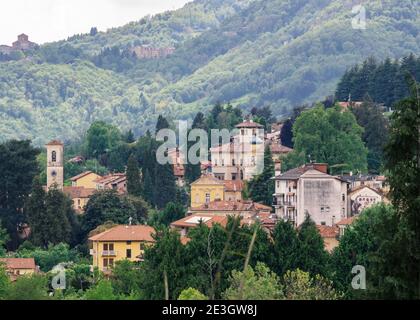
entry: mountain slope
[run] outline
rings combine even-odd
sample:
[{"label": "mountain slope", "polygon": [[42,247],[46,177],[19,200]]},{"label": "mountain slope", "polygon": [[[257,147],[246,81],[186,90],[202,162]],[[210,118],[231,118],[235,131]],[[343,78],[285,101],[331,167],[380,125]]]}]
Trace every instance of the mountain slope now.
[{"label": "mountain slope", "polygon": [[[352,1],[324,0],[197,0],[181,9],[93,36],[78,36],[63,42],[48,44],[50,48],[74,47],[83,52],[75,58],[96,61],[93,57],[106,47],[118,46],[122,51],[133,45],[148,44],[156,46],[175,45],[177,49],[173,55],[160,59],[131,61],[129,65],[117,72],[100,68],[116,69],[110,65],[95,66],[90,62],[72,58],[56,59],[60,64],[49,64],[37,57],[37,53],[27,61],[0,63],[0,140],[15,137],[36,138],[36,143],[42,143],[51,138],[74,139],[94,120],[101,119],[112,122],[126,130],[132,128],[138,135],[154,124],[159,112],[175,118],[190,118],[196,111],[208,109],[216,102],[231,102],[246,109],[256,106],[270,105],[276,115],[284,115],[295,105],[318,100],[334,93],[338,81],[346,69],[370,56],[398,58],[420,51],[420,2],[408,0],[364,1],[368,15],[367,30],[352,30]],[[124,63],[117,50],[116,63]]]}]

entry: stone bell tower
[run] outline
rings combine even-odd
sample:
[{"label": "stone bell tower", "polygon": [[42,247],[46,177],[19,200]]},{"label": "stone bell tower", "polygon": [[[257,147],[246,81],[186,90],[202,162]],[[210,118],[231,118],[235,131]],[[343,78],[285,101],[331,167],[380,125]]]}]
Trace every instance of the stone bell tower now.
[{"label": "stone bell tower", "polygon": [[57,140],[53,140],[46,145],[47,153],[47,188],[48,190],[53,186],[61,190],[63,189],[64,181],[64,147],[63,143]]}]

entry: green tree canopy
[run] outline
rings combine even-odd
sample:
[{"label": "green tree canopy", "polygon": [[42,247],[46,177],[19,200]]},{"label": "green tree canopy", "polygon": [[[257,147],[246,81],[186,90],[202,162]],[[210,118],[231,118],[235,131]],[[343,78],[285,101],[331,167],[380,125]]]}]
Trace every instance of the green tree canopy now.
[{"label": "green tree canopy", "polygon": [[282,289],[280,285],[278,276],[273,272],[263,263],[257,263],[255,270],[250,266],[243,272],[235,270],[232,273],[230,280],[230,286],[223,295],[226,300],[277,300],[282,298]]},{"label": "green tree canopy", "polygon": [[304,112],[297,118],[293,130],[295,151],[291,154],[298,154],[303,153],[306,158],[302,161],[309,161],[307,160],[329,163],[332,173],[339,173],[343,171],[367,172],[367,150],[364,145],[362,139],[363,129],[358,125],[354,116],[351,112],[342,110],[338,106],[326,109],[321,105],[319,105],[314,108]]}]

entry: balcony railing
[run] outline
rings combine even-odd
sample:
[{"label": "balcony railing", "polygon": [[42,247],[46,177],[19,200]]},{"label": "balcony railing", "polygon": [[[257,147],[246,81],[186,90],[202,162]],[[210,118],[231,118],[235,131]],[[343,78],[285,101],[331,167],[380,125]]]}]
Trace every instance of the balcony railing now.
[{"label": "balcony railing", "polygon": [[296,206],[296,202],[294,201],[289,201],[279,200],[276,198],[274,198],[273,201],[273,206],[289,206],[293,207]]},{"label": "balcony railing", "polygon": [[102,251],[101,256],[106,257],[110,257],[114,256],[114,258],[117,254],[117,251],[111,250],[107,250],[109,251]]}]

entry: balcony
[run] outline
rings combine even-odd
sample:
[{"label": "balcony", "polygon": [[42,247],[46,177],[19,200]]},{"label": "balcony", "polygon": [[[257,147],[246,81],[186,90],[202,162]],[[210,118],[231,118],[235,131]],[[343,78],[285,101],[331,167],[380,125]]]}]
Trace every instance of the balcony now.
[{"label": "balcony", "polygon": [[113,257],[117,256],[117,251],[111,250],[107,250],[109,251],[102,251],[101,254],[102,257]]},{"label": "balcony", "polygon": [[285,207],[283,206],[290,207],[294,207],[296,206],[296,202],[294,201],[285,201],[281,199],[274,197],[273,200],[273,206],[276,207]]}]

